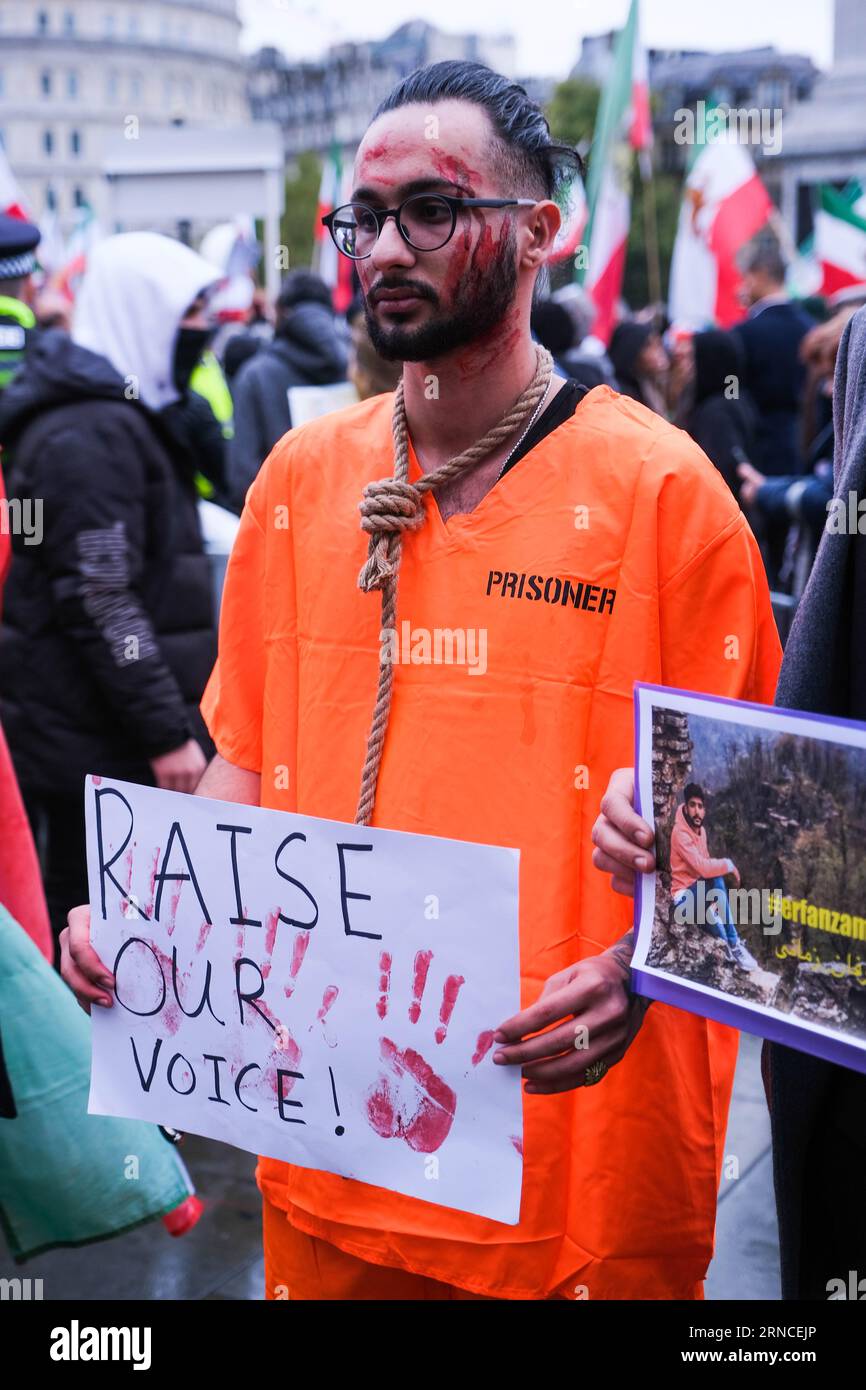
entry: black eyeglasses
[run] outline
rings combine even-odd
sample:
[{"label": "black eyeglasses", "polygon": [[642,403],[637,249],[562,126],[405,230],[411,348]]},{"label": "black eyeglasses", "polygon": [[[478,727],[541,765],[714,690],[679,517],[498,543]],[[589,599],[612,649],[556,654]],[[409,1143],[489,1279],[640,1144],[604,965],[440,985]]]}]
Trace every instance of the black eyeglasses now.
[{"label": "black eyeglasses", "polygon": [[412,195],[394,209],[378,209],[357,201],[343,205],[321,218],[322,224],[327,227],[339,251],[353,260],[361,260],[370,256],[387,218],[393,217],[404,241],[415,250],[430,251],[439,249],[449,241],[455,230],[458,212],[465,208],[534,207],[537,201],[532,199],[491,199],[452,197],[448,195],[420,193]]}]

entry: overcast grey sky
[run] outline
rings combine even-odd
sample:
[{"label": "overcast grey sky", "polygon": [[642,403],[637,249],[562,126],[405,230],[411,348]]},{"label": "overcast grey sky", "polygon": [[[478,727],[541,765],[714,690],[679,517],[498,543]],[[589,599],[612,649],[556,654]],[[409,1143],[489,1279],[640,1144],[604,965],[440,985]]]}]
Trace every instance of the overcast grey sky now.
[{"label": "overcast grey sky", "polygon": [[[512,32],[516,39],[520,74],[564,77],[578,56],[581,36],[618,27],[627,12],[629,0],[471,0],[374,0],[267,0],[239,0],[239,10],[245,25],[243,43],[246,50],[270,43],[296,58],[316,57],[332,42],[383,37],[408,20],[424,19],[445,31]],[[832,0],[725,0],[721,5],[709,5],[706,0],[643,0],[643,25],[646,44],[657,47],[724,49],[773,44],[785,51],[809,53],[820,66],[828,66],[832,52]]]}]

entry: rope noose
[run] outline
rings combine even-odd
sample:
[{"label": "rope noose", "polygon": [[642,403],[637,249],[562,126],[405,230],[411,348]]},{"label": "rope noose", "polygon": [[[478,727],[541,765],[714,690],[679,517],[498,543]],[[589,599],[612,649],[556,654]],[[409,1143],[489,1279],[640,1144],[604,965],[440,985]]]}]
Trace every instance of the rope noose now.
[{"label": "rope noose", "polygon": [[[424,474],[414,485],[408,482],[409,447],[402,379],[396,388],[392,420],[395,464],[393,477],[368,483],[359,506],[362,528],[370,535],[368,557],[359,573],[358,586],[365,592],[381,589],[381,632],[396,632],[397,588],[404,532],[416,530],[426,521],[424,494],[456,478],[493,451],[523,423],[528,420],[548,390],[554,364],[549,352],[537,345],[536,367],[532,380],[498,425],[489,430],[478,442],[437,469]],[[355,823],[369,825],[375,801],[376,789],[390,713],[393,684],[393,662],[385,655],[384,644],[380,657],[378,686],[367,746]]]}]

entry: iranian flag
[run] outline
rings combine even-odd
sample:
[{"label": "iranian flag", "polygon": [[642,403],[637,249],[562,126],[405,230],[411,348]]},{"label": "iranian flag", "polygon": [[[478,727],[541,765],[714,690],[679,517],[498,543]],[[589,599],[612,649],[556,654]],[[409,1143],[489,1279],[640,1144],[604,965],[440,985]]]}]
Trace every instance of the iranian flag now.
[{"label": "iranian flag", "polygon": [[746,315],[736,295],[741,277],[735,261],[739,251],[764,225],[774,209],[768,193],[758,176],[751,155],[724,121],[708,122],[705,142],[697,147],[686,182],[671,266],[669,312],[674,325],[695,330],[714,324],[726,330]]},{"label": "iranian flag", "polygon": [[579,173],[575,172],[566,190],[561,198],[561,224],[550,253],[550,262],[558,263],[574,255],[581,244],[587,221],[588,210],[584,185]]},{"label": "iranian flag", "polygon": [[340,147],[334,142],[328,157],[323,164],[314,232],[315,248],[315,262],[318,273],[330,287],[335,310],[339,313],[344,313],[352,299],[353,289],[353,269],[351,260],[338,251],[328,230],[321,224],[321,218],[349,199],[351,170],[343,166]]},{"label": "iranian flag", "polygon": [[866,219],[844,195],[831,187],[823,184],[819,190],[819,201],[814,223],[814,255],[822,270],[822,281],[819,292],[827,297],[849,286],[866,283]]},{"label": "iranian flag", "polygon": [[592,333],[607,344],[616,321],[616,310],[622,287],[631,214],[630,187],[634,149],[647,153],[651,144],[647,58],[639,38],[639,0],[631,0],[627,21],[617,40],[612,71],[602,95],[591,152],[587,192],[589,214],[587,226],[588,262],[584,283],[598,310]]}]

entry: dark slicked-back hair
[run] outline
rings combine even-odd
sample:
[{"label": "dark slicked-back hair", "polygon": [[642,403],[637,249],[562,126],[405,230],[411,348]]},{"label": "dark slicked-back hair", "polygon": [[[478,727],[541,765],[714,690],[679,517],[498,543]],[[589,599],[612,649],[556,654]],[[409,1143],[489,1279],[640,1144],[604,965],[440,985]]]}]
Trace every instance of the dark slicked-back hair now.
[{"label": "dark slicked-back hair", "polygon": [[493,159],[505,187],[512,195],[560,199],[576,172],[583,173],[581,157],[573,147],[553,140],[546,117],[522,86],[477,62],[448,60],[436,63],[416,70],[400,81],[374,112],[374,119],[408,104],[428,105],[443,100],[464,100],[482,107],[487,113],[495,132]]}]

